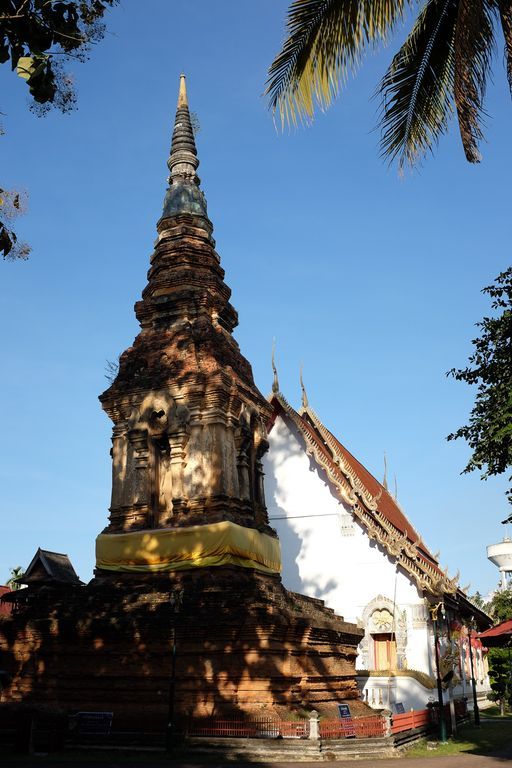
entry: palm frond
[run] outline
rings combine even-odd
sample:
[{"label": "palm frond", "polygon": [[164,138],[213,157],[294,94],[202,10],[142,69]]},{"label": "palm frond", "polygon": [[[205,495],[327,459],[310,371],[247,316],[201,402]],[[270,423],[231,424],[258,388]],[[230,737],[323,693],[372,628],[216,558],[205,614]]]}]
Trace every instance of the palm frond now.
[{"label": "palm frond", "polygon": [[312,120],[316,104],[323,110],[330,105],[339,92],[341,82],[356,68],[366,48],[377,41],[385,41],[411,0],[294,0],[289,8],[287,24],[289,36],[270,67],[266,91],[271,109],[280,113],[282,125]]},{"label": "palm frond", "polygon": [[509,86],[512,94],[512,0],[497,0],[497,4],[504,36],[505,40],[506,64]]},{"label": "palm frond", "polygon": [[428,0],[407,39],[393,59],[378,89],[382,95],[381,144],[382,154],[392,162],[398,157],[400,169],[406,164],[413,165],[437,144],[439,137],[446,131],[449,118],[453,112],[454,57],[454,41],[457,18],[458,0]]},{"label": "palm frond", "polygon": [[491,10],[486,0],[459,0],[454,46],[455,63],[454,96],[457,111],[460,133],[467,160],[473,163],[478,162],[482,159],[478,149],[478,143],[483,137],[481,122],[483,111],[483,101],[494,48],[494,25]]}]

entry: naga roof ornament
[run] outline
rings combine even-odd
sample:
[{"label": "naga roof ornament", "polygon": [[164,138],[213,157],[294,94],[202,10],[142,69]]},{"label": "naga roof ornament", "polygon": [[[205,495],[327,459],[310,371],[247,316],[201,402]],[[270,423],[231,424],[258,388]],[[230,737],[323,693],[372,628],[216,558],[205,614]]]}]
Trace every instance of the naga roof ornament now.
[{"label": "naga roof ornament", "polygon": [[301,399],[302,405],[301,412],[308,411],[309,403],[303,379],[303,367],[301,363],[300,370],[300,377],[301,395]]},{"label": "naga roof ornament", "polygon": [[275,394],[279,393],[280,390],[277,370],[275,362],[275,338],[272,347],[272,363],[273,375],[272,392]]}]

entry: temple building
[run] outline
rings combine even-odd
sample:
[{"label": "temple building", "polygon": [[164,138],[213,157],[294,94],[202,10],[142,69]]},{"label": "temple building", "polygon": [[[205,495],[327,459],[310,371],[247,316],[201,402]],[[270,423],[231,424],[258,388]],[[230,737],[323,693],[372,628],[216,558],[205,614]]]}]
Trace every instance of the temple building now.
[{"label": "temple building", "polygon": [[[437,676],[444,678],[444,699],[472,698],[471,667],[473,663],[478,695],[484,696],[490,690],[484,648],[475,635],[475,629],[489,626],[490,619],[471,602],[458,586],[458,579],[447,576],[387,487],[387,479],[380,484],[325,426],[310,405],[302,383],[302,405],[298,413],[281,394],[276,371],[270,400],[271,414],[268,426],[270,449],[264,458],[269,520],[277,531],[281,543],[284,587],[325,601],[326,605],[359,625],[365,634],[358,647],[357,670],[360,695],[371,707],[422,709],[438,697]],[[439,669],[436,668],[436,638],[439,651]]]},{"label": "temple building", "polygon": [[0,623],[0,652],[11,681],[1,700],[54,705],[66,710],[110,710],[117,727],[162,731],[171,718],[265,714],[281,717],[314,709],[335,715],[338,703],[348,701],[365,712],[356,684],[355,657],[364,632],[315,598],[284,589],[281,580],[281,554],[278,536],[267,515],[262,464],[268,447],[267,428],[274,409],[255,386],[251,368],[231,334],[238,321],[215,246],[205,198],[197,174],[199,164],[188,106],[185,79],[182,75],[168,167],[170,176],[146,285],[134,309],[141,328],[132,346],[120,356],[118,374],[99,400],[112,422],[112,493],[108,523],[97,539],[95,576],[87,586],[74,577],[61,555],[40,551],[33,562],[28,585],[12,617]]}]

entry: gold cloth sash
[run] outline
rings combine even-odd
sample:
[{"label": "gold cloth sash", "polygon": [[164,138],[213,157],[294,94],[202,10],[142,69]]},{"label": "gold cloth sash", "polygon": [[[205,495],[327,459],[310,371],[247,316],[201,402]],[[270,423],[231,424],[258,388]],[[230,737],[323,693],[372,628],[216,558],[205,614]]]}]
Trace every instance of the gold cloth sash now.
[{"label": "gold cloth sash", "polygon": [[281,569],[280,545],[278,540],[266,534],[228,521],[171,529],[156,529],[117,534],[100,534],[96,540],[96,567],[103,569],[122,572],[144,572],[173,571],[212,566],[232,564],[268,573],[279,573]]}]

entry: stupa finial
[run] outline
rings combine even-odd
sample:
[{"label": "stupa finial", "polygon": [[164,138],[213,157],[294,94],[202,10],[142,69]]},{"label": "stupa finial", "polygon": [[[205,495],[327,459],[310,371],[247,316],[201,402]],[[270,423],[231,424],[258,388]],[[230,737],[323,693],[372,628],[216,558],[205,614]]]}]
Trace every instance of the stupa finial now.
[{"label": "stupa finial", "polygon": [[171,150],[168,165],[171,175],[171,183],[182,180],[191,180],[197,184],[196,170],[199,164],[192,125],[189,111],[185,75],[181,73],[180,80],[178,98],[174,128],[172,138]]},{"label": "stupa finial", "polygon": [[188,108],[188,102],[186,86],[186,76],[182,73],[180,75],[180,81],[178,99],[177,108],[186,107]]},{"label": "stupa finial", "polygon": [[189,111],[185,75],[181,73],[176,112],[170,155],[167,164],[170,171],[169,184],[164,203],[162,219],[184,214],[190,214],[207,218],[207,207],[204,195],[199,187],[200,181],[196,173],[199,164],[191,118]]},{"label": "stupa finial", "polygon": [[275,363],[275,340],[274,338],[272,348],[272,361],[273,377],[272,392],[275,394],[279,393],[280,389],[279,385],[277,369]]},{"label": "stupa finial", "polygon": [[306,411],[309,405],[309,404],[307,395],[303,379],[303,366],[301,362],[300,371],[300,383],[302,394],[302,409]]}]

